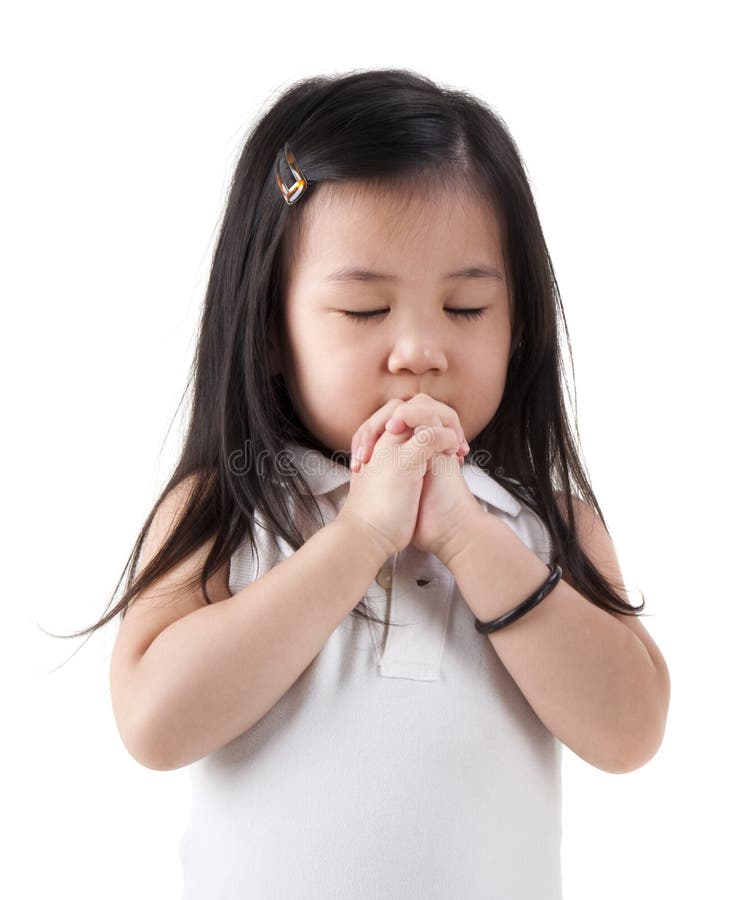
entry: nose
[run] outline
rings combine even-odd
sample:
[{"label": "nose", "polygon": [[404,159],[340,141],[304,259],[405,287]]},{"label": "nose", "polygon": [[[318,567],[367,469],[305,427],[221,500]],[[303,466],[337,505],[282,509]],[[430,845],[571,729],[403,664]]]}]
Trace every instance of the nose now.
[{"label": "nose", "polygon": [[447,360],[444,352],[440,347],[435,337],[412,333],[403,335],[396,341],[389,356],[388,365],[390,372],[395,373],[406,370],[418,375],[431,371],[444,372],[447,368]]}]

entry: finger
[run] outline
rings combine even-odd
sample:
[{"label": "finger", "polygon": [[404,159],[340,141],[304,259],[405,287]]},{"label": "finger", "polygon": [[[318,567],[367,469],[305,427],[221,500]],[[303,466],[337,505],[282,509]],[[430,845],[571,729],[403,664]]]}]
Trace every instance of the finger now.
[{"label": "finger", "polygon": [[370,456],[373,445],[383,432],[385,422],[390,418],[392,413],[402,402],[399,398],[394,398],[378,409],[360,425],[352,437],[351,448],[351,455],[352,469],[355,462],[365,463]]},{"label": "finger", "polygon": [[[401,428],[396,429],[399,433],[384,430],[383,419],[388,417],[388,411],[382,419],[381,431],[374,438],[370,437],[370,432],[365,430],[365,422],[360,431],[361,435],[366,435],[360,438],[361,444],[354,452],[351,459],[351,469],[355,472],[359,472],[370,463],[377,444],[384,437],[389,437],[385,447],[382,442],[384,449],[402,444],[412,436],[412,429],[408,428],[402,423]],[[439,425],[439,420],[435,419],[435,423]]]},{"label": "finger", "polygon": [[453,428],[436,424],[437,425],[417,426],[411,439],[412,443],[420,449],[425,449],[431,456],[442,452],[451,454],[456,453],[460,445],[460,441],[457,434]]},{"label": "finger", "polygon": [[[385,430],[392,434],[402,434],[406,426],[414,427],[418,424],[434,423],[453,427],[460,438],[461,445],[458,449],[458,455],[466,455],[469,451],[469,446],[456,412],[446,404],[437,401],[429,395],[421,393],[406,401],[395,398],[389,401],[377,410],[358,428],[353,437],[351,448],[351,466],[356,472],[363,465],[368,463],[375,444]],[[409,409],[409,415],[405,415],[405,409]],[[440,418],[435,421],[435,414]]]},{"label": "finger", "polygon": [[385,424],[385,428],[394,434],[400,434],[407,426],[402,418],[392,416]]},{"label": "finger", "polygon": [[[369,463],[376,441],[368,437],[362,439],[366,442],[361,445],[352,453],[350,465],[352,471],[356,473]],[[469,450],[469,446],[464,439],[458,444],[456,449],[451,438],[447,447],[443,450],[434,452],[446,452],[456,455],[462,465]],[[406,425],[402,422],[395,429],[391,429],[386,433],[397,434],[401,434],[406,430]],[[435,420],[434,425],[440,425],[439,421]],[[454,430],[450,429],[454,435]]]},{"label": "finger", "polygon": [[[440,454],[455,455],[459,446],[458,436],[453,429],[438,424],[427,426],[419,426],[417,433],[412,433],[408,439],[400,441],[396,435],[394,443],[390,440],[386,442],[397,447],[400,454],[399,463],[399,471],[406,472],[411,470],[420,472],[424,476],[431,460]],[[402,450],[410,451],[405,455],[401,455]],[[385,436],[390,433],[385,431]]]},{"label": "finger", "polygon": [[[469,453],[470,447],[465,437],[464,432],[458,421],[457,426],[452,425],[448,426],[444,426],[444,423],[438,420],[433,420],[432,424],[437,424],[447,427],[451,427],[454,432],[458,435],[459,440],[457,449],[454,451],[458,456],[462,462],[465,456]],[[391,422],[387,422],[386,427],[392,433],[398,433],[403,430],[404,424],[403,419],[398,419],[396,425],[392,426]],[[419,430],[419,426],[416,426],[414,431]]]},{"label": "finger", "polygon": [[[425,394],[419,394],[407,401],[401,401],[399,406],[392,412],[392,418],[396,423],[403,422],[414,429],[419,424],[425,424],[428,420],[423,419],[426,410],[433,410],[438,415],[443,426],[453,428],[460,438],[460,443],[464,442],[467,446],[467,439],[457,414],[451,407]],[[393,432],[393,427],[388,429]]]}]

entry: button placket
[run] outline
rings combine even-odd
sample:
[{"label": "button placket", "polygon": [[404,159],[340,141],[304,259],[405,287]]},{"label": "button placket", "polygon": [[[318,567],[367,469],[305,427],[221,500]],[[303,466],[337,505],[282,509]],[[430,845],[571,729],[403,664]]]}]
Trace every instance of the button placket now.
[{"label": "button placket", "polygon": [[411,548],[406,548],[394,557],[393,564],[383,565],[373,582],[381,589],[377,596],[382,606],[386,602],[388,615],[382,617],[391,623],[387,633],[386,626],[382,626],[381,642],[377,638],[374,624],[369,622],[373,642],[377,652],[379,672],[382,676],[408,678],[416,680],[434,680],[438,678],[448,620],[453,596],[454,581],[448,570],[442,571],[434,559]]}]

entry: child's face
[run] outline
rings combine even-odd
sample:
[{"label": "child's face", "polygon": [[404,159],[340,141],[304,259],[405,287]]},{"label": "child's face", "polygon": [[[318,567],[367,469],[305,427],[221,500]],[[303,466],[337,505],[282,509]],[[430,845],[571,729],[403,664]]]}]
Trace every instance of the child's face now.
[{"label": "child's face", "polygon": [[[398,194],[382,198],[371,189],[356,196],[348,187],[340,186],[313,195],[299,256],[293,261],[285,293],[283,376],[302,424],[327,448],[348,452],[353,434],[363,421],[389,400],[423,392],[455,409],[469,442],[494,416],[503,394],[512,340],[508,288],[497,219],[489,208],[451,192],[429,198],[417,196],[407,206]],[[392,280],[329,280],[328,276],[342,268],[357,268],[396,276]],[[496,270],[496,276],[444,279],[445,274],[479,264]],[[342,311],[366,311],[387,310],[371,319],[354,320]],[[445,310],[486,308],[480,318],[460,316]]]}]

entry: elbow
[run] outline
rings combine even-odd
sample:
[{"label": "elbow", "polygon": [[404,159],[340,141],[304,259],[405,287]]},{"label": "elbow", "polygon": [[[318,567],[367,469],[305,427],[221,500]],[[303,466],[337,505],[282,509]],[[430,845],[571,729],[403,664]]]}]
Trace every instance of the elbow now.
[{"label": "elbow", "polygon": [[616,758],[615,763],[610,767],[604,769],[611,774],[626,774],[641,768],[653,759],[661,745],[661,740],[653,744],[651,748],[644,747],[642,752],[626,753]]},{"label": "elbow", "polygon": [[616,755],[612,765],[603,769],[614,774],[625,774],[641,768],[654,758],[662,745],[665,733],[670,701],[670,677],[666,663],[662,660],[656,666],[657,678],[655,684],[656,688],[649,702],[649,711],[644,720],[642,731],[627,738],[623,743],[623,747]]},{"label": "elbow", "polygon": [[186,763],[163,751],[161,747],[152,741],[135,740],[137,741],[124,742],[129,754],[142,766],[153,771],[171,771],[183,767]]},{"label": "elbow", "polygon": [[129,753],[139,764],[148,769],[155,771],[170,771],[180,767],[177,763],[173,762],[170,758],[159,753],[145,745],[136,745],[135,750],[128,748]]},{"label": "elbow", "polygon": [[148,769],[156,771],[170,771],[181,767],[186,764],[170,752],[168,742],[163,740],[160,730],[145,722],[139,721],[133,726],[128,722],[122,727],[117,723],[118,732],[125,748],[131,757],[138,763]]},{"label": "elbow", "polygon": [[584,756],[583,758],[599,769],[609,774],[625,774],[636,770],[647,764],[656,754],[662,743],[662,736],[651,741],[647,735],[641,742],[634,735],[633,739],[614,742],[613,753],[605,752],[600,759],[598,754]]},{"label": "elbow", "polygon": [[112,706],[117,729],[125,749],[134,760],[145,768],[155,771],[171,771],[183,767],[191,762],[192,758],[186,758],[186,742],[175,716],[170,714],[164,716],[162,705],[152,698],[150,690],[138,690],[134,703],[128,700],[123,702],[125,695],[112,693]]},{"label": "elbow", "polygon": [[119,736],[126,751],[137,763],[150,770],[165,771],[178,767],[161,752],[160,728],[155,727],[157,718],[151,711],[151,692],[147,686],[139,682],[139,659],[133,666],[120,659],[114,659],[110,668],[110,693],[113,716]]},{"label": "elbow", "polygon": [[183,767],[191,761],[183,758],[179,747],[171,747],[171,742],[159,729],[147,728],[138,733],[137,739],[128,746],[128,751],[138,763],[146,768],[156,771],[172,771]]},{"label": "elbow", "polygon": [[139,764],[148,769],[159,771],[165,771],[168,767],[160,754],[155,752],[154,748],[151,742],[145,739],[144,734],[140,731],[135,731],[134,734],[128,729],[120,729],[118,725],[118,732],[125,748],[130,756]]}]

